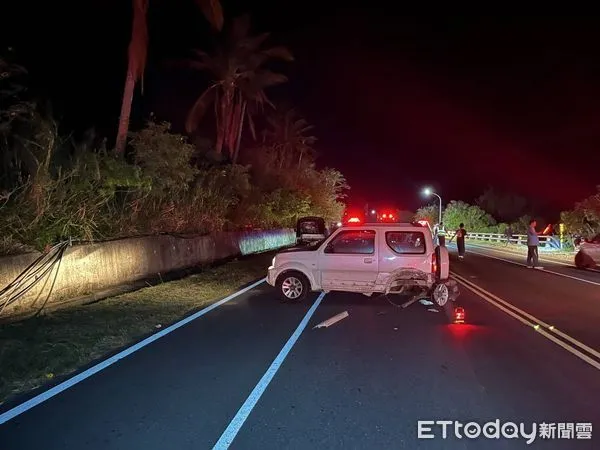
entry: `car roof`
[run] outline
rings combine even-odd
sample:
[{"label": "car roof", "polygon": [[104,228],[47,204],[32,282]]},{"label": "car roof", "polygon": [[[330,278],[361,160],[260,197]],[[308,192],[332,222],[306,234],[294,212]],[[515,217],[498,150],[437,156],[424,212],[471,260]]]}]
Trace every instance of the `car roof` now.
[{"label": "car roof", "polygon": [[407,230],[407,229],[416,231],[418,230],[422,231],[423,229],[430,230],[424,226],[419,224],[407,223],[363,223],[365,224],[345,225],[339,229],[350,230],[360,228],[373,228],[380,229],[378,228],[393,229],[400,229]]}]

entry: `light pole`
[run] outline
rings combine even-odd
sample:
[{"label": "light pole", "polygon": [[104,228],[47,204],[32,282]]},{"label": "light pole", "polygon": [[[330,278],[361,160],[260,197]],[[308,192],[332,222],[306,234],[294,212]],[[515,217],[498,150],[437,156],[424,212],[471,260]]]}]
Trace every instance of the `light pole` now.
[{"label": "light pole", "polygon": [[438,224],[442,223],[442,200],[441,196],[436,193],[431,189],[429,188],[425,188],[423,192],[426,196],[430,196],[433,195],[439,198],[439,217]]}]

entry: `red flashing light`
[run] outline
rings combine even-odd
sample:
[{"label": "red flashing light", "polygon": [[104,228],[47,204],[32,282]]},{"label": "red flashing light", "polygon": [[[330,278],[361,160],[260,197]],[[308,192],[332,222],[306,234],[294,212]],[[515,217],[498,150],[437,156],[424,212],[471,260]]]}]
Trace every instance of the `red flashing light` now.
[{"label": "red flashing light", "polygon": [[456,307],[454,311],[454,322],[457,323],[464,323],[465,321],[465,313],[463,308],[461,307]]},{"label": "red flashing light", "polygon": [[360,223],[360,219],[356,217],[353,217],[348,220],[349,223]]},{"label": "red flashing light", "polygon": [[383,214],[383,218],[387,218],[387,214]]}]

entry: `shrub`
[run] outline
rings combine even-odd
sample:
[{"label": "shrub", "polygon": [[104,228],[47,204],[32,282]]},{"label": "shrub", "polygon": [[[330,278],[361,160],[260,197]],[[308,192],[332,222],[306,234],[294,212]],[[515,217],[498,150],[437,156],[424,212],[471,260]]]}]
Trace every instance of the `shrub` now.
[{"label": "shrub", "polygon": [[452,200],[447,206],[443,215],[443,221],[446,228],[450,230],[457,229],[460,223],[464,223],[466,229],[475,232],[484,232],[497,224],[494,218],[478,206],[470,205],[465,202]]},{"label": "shrub", "polygon": [[297,171],[267,167],[251,173],[248,167],[237,165],[218,165],[194,156],[195,149],[184,136],[171,133],[169,124],[149,122],[146,128],[131,134],[133,157],[131,163],[114,155],[92,138],[79,142],[61,140],[54,122],[40,122],[31,128],[36,131],[27,142],[35,156],[33,168],[28,179],[0,197],[0,227],[8,231],[0,244],[0,251],[13,253],[27,244],[39,250],[64,239],[95,240],[158,233],[202,233],[253,226],[268,227],[293,226],[298,216],[313,214],[332,220],[340,220],[343,208],[342,199],[347,186],[342,175],[333,169],[318,171],[310,164]]},{"label": "shrub", "polygon": [[432,227],[439,222],[439,207],[433,204],[418,209],[413,217],[415,221],[423,220],[427,220]]}]

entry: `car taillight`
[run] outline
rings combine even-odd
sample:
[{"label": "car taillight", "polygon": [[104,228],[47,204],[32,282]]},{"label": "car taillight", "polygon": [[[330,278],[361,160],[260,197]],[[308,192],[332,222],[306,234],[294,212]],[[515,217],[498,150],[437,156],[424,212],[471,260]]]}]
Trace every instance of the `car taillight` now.
[{"label": "car taillight", "polygon": [[437,261],[436,254],[435,251],[432,255],[431,264],[431,270],[433,274],[436,274],[437,272]]},{"label": "car taillight", "polygon": [[464,323],[465,319],[465,313],[463,308],[461,307],[457,307],[454,311],[454,322],[457,323]]}]

